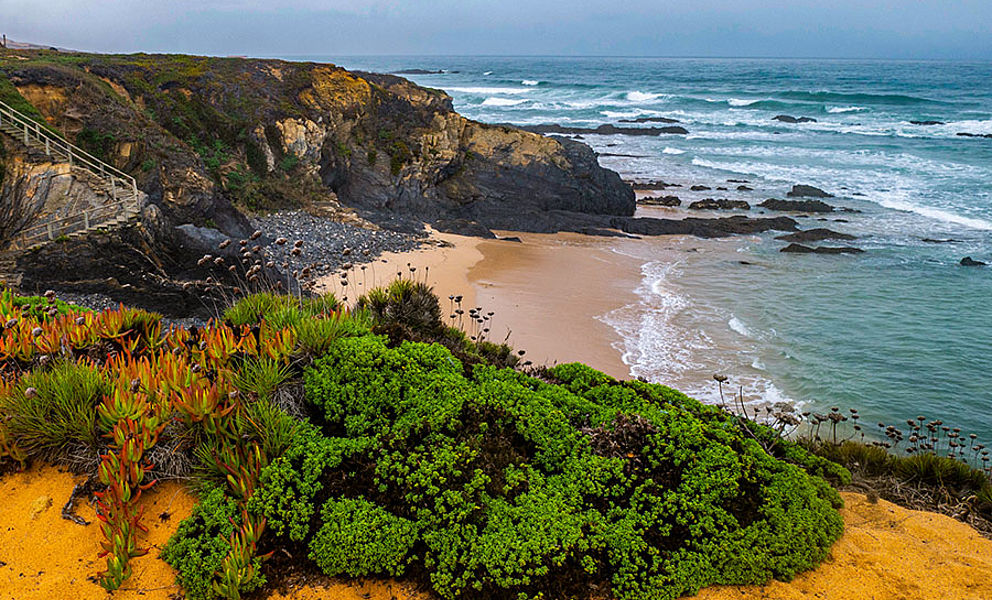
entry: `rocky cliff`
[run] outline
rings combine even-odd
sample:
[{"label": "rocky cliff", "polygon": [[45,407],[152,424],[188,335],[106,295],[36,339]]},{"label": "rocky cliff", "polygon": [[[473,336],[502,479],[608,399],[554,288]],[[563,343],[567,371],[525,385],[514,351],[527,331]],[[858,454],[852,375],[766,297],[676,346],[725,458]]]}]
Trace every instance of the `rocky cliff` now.
[{"label": "rocky cliff", "polygon": [[[105,279],[151,293],[165,281],[206,276],[188,267],[201,253],[215,249],[209,229],[225,236],[244,237],[250,233],[247,215],[259,211],[319,205],[324,214],[358,216],[387,226],[411,229],[426,221],[441,229],[484,233],[490,228],[548,231],[578,228],[592,218],[632,215],[635,207],[633,191],[615,173],[600,167],[592,150],[574,141],[554,139],[508,127],[487,125],[468,120],[453,110],[450,96],[395,76],[353,72],[328,64],[172,55],[89,55],[48,51],[0,50],[0,99],[28,113],[89,152],[135,177],[150,209],[141,232],[37,252],[20,267],[35,274],[27,280],[41,287],[43,276],[77,276],[93,283]],[[51,207],[53,197],[81,184],[63,165],[19,151],[17,142],[6,138],[0,164],[0,243]],[[133,271],[143,264],[156,266],[141,279]],[[108,253],[117,267],[106,265]]]},{"label": "rocky cliff", "polygon": [[45,121],[94,154],[137,176],[139,185],[172,223],[208,224],[236,233],[245,223],[231,206],[249,210],[298,206],[309,201],[334,200],[372,216],[399,215],[441,224],[466,218],[488,227],[527,229],[536,221],[549,228],[541,214],[551,210],[626,216],[634,211],[634,195],[616,174],[600,167],[586,145],[552,139],[515,129],[472,122],[453,111],[449,96],[394,76],[350,72],[332,65],[264,60],[178,56],[67,55],[23,52],[24,60],[5,58],[0,68],[19,93],[45,117]]}]

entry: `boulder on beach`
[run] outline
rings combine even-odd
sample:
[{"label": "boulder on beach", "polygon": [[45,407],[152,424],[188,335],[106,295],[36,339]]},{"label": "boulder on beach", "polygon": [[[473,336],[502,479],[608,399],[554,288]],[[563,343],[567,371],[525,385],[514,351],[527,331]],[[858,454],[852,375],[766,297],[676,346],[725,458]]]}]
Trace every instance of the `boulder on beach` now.
[{"label": "boulder on beach", "polygon": [[763,208],[779,211],[806,212],[823,213],[833,211],[835,207],[818,200],[784,200],[772,198],[766,200],[758,205]]},{"label": "boulder on beach", "polygon": [[791,242],[813,242],[831,239],[844,240],[852,240],[857,239],[856,236],[834,231],[824,228],[815,228],[776,237],[776,239]]},{"label": "boulder on beach", "polygon": [[688,208],[695,210],[748,210],[752,207],[746,201],[740,200],[718,199],[707,198],[703,200],[695,201],[690,204]]},{"label": "boulder on beach", "polygon": [[800,117],[795,117],[788,115],[776,115],[772,120],[788,123],[794,124],[798,123],[817,122],[817,120],[813,118],[804,116]]},{"label": "boulder on beach", "polygon": [[981,266],[985,266],[988,264],[981,261],[973,260],[970,256],[966,256],[958,263],[962,266],[972,267]]},{"label": "boulder on beach", "polygon": [[627,181],[635,191],[650,191],[663,190],[669,187],[682,187],[681,184],[670,183],[658,180],[653,181],[640,182],[636,181]]},{"label": "boulder on beach", "polygon": [[853,247],[828,247],[824,246],[816,247],[811,247],[796,243],[792,243],[781,249],[780,252],[789,253],[804,253],[827,254],[855,254],[865,252],[862,249]]},{"label": "boulder on beach", "polygon": [[787,194],[788,197],[802,197],[825,198],[834,197],[833,195],[823,190],[813,186],[800,184],[796,184]]},{"label": "boulder on beach", "polygon": [[647,197],[639,200],[639,204],[646,206],[652,206],[675,207],[681,206],[681,200],[676,196],[666,196],[662,197]]}]

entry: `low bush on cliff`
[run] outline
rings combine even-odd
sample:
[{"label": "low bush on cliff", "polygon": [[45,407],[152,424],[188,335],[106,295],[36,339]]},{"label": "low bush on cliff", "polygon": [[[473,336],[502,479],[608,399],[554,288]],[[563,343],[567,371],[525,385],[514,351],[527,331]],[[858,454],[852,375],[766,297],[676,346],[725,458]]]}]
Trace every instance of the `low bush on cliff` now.
[{"label": "low bush on cliff", "polygon": [[843,478],[846,471],[763,428],[659,385],[617,381],[584,365],[564,365],[529,376],[506,366],[517,358],[508,347],[484,341],[487,316],[470,309],[477,327],[467,335],[441,324],[437,299],[426,288],[407,282],[367,294],[363,310],[347,310],[332,299],[305,299],[266,295],[246,297],[205,328],[162,327],[160,316],[126,309],[99,313],[24,311],[0,296],[0,371],[0,460],[56,459],[80,444],[98,451],[99,511],[108,567],[97,579],[107,590],[120,587],[141,555],[139,497],[158,477],[192,473],[202,501],[162,551],[190,598],[240,598],[279,574],[280,547],[329,575],[410,577],[429,585],[443,598],[529,598],[585,595],[592,584],[607,585],[615,597],[627,600],[674,598],[711,584],[763,583],[771,578],[788,579],[822,560],[841,531],[838,494],[817,473]]},{"label": "low bush on cliff", "polygon": [[[407,342],[391,348],[379,337],[344,339],[306,372],[307,399],[321,412],[315,418],[326,435],[364,445],[341,464],[346,474],[325,471],[325,483],[312,501],[325,504],[309,531],[324,532],[311,538],[310,549],[328,574],[393,574],[407,567],[424,574],[441,597],[456,598],[482,593],[487,597],[556,595],[588,589],[588,584],[609,581],[617,598],[674,598],[711,584],[761,583],[773,577],[787,579],[821,561],[841,531],[837,494],[823,480],[810,476],[799,467],[775,459],[730,416],[662,386],[633,382],[621,383],[581,365],[563,365],[548,372],[553,382],[534,379],[513,371],[479,364],[467,374],[461,363],[441,346]],[[340,522],[343,501],[366,522],[384,523],[381,534],[344,527]],[[377,572],[354,559],[357,547],[383,564]],[[796,447],[794,455],[813,465],[819,460]],[[295,478],[313,476],[301,468]]]}]

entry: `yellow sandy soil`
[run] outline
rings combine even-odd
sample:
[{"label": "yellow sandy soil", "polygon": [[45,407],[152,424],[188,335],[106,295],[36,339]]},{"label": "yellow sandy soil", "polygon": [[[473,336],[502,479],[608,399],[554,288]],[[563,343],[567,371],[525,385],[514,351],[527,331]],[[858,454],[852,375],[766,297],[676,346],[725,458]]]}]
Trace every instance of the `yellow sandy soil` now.
[{"label": "yellow sandy soil", "polygon": [[[832,550],[831,556],[821,567],[788,583],[774,582],[766,586],[711,588],[702,591],[698,597],[704,600],[842,600],[930,600],[992,600],[992,543],[964,524],[942,515],[903,509],[884,501],[873,504],[860,494],[843,493],[847,507],[842,512],[847,530]],[[103,562],[97,558],[101,534],[96,523],[83,527],[61,518],[60,511],[78,478],[45,466],[0,478],[0,600],[101,599],[111,597],[91,579]],[[143,497],[149,534],[143,540],[150,553],[134,561],[134,574],[113,599],[173,600],[183,597],[170,568],[158,558],[158,552],[181,520],[190,513],[195,500],[176,484],[162,484]],[[270,596],[282,600],[425,600],[430,597],[408,585],[390,581],[347,582],[328,579],[320,583]],[[92,506],[82,503],[76,513],[90,521],[95,520]],[[168,521],[159,518],[168,512]]]}]

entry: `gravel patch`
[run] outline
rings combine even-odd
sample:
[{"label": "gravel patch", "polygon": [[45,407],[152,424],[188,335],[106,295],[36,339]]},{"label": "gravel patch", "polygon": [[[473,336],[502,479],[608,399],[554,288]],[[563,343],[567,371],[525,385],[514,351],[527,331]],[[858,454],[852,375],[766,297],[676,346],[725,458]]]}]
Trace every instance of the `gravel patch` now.
[{"label": "gravel patch", "polygon": [[[330,274],[346,263],[369,263],[384,252],[401,252],[416,249],[427,239],[426,233],[413,234],[387,230],[372,230],[311,215],[303,211],[286,211],[252,219],[252,226],[263,233],[264,250],[267,260],[274,262],[277,267],[288,272],[299,271],[309,267],[314,277]],[[297,242],[301,242],[299,255],[293,255]],[[283,244],[276,243],[280,238],[287,241]]]}]

